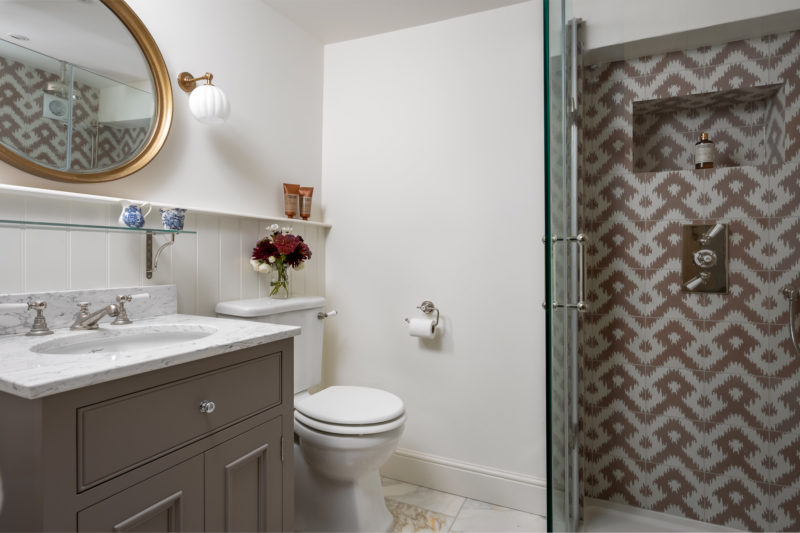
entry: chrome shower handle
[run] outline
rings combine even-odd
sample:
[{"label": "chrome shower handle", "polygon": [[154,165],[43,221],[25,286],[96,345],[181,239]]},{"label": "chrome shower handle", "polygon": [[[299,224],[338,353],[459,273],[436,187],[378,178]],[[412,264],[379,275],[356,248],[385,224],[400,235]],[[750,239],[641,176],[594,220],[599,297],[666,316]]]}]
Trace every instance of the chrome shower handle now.
[{"label": "chrome shower handle", "polygon": [[[574,236],[564,237],[552,236],[551,241],[554,245],[557,243],[577,243],[579,248],[579,301],[573,304],[568,303],[562,304],[553,299],[552,308],[563,308],[576,310],[582,312],[587,310],[585,303],[585,275],[586,253],[585,249],[586,237],[582,232]],[[551,272],[555,271],[553,264],[555,255],[551,253]],[[551,279],[555,278],[551,274]]]}]

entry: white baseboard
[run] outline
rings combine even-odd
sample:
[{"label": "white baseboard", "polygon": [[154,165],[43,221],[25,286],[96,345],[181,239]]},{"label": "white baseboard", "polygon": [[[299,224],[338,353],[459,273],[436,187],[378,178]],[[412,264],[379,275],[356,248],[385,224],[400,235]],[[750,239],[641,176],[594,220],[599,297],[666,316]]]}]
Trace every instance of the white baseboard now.
[{"label": "white baseboard", "polygon": [[381,473],[386,477],[473,499],[544,516],[547,511],[546,505],[547,497],[546,480],[532,476],[500,470],[405,449],[398,449],[381,469]]}]

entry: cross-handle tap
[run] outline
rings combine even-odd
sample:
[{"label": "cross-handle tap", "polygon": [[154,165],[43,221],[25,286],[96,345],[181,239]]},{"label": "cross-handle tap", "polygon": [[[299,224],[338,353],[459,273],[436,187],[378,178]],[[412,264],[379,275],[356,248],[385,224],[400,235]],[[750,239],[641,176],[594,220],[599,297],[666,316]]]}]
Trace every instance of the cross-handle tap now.
[{"label": "cross-handle tap", "polygon": [[123,325],[130,324],[133,322],[129,319],[124,303],[140,299],[146,299],[150,297],[149,293],[140,293],[133,295],[119,295],[116,299],[119,312],[115,320],[110,324],[115,325]]},{"label": "cross-handle tap", "polygon": [[70,329],[75,330],[91,330],[98,329],[98,323],[105,315],[116,317],[119,315],[119,306],[116,304],[111,304],[95,312],[90,314],[88,310],[90,304],[87,302],[81,302],[78,304],[80,309],[73,324]]},{"label": "cross-handle tap", "polygon": [[35,310],[36,314],[30,331],[25,334],[29,336],[37,336],[53,334],[53,331],[49,329],[45,318],[43,312],[47,305],[45,301],[34,301],[30,300],[25,303],[8,303],[0,304],[0,313],[7,312],[11,312]]}]

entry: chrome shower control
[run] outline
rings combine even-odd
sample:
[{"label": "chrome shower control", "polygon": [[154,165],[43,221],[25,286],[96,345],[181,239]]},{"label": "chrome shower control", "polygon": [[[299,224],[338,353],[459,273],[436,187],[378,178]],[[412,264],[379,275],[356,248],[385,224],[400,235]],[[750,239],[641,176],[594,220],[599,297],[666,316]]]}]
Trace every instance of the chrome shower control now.
[{"label": "chrome shower control", "polygon": [[205,414],[209,414],[213,412],[215,410],[216,406],[214,402],[205,400],[200,403],[200,412]]},{"label": "chrome shower control", "polygon": [[726,224],[720,223],[709,225],[683,225],[682,233],[681,291],[691,293],[728,293],[728,228]]},{"label": "chrome shower control", "polygon": [[694,253],[694,260],[695,264],[702,268],[709,268],[717,264],[717,255],[714,251],[707,249],[702,249]]}]

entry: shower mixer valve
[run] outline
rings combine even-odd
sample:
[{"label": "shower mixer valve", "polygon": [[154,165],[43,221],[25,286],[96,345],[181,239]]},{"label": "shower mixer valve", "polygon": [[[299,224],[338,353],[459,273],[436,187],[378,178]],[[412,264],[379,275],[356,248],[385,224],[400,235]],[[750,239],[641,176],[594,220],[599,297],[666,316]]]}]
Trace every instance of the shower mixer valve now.
[{"label": "shower mixer valve", "polygon": [[706,249],[698,250],[694,255],[694,260],[695,264],[701,268],[711,268],[717,264],[717,255],[714,251]]},{"label": "shower mixer valve", "polygon": [[718,223],[711,225],[684,225],[683,229],[682,292],[726,293],[728,277],[727,260],[727,246],[728,242],[727,227],[723,224]]}]

